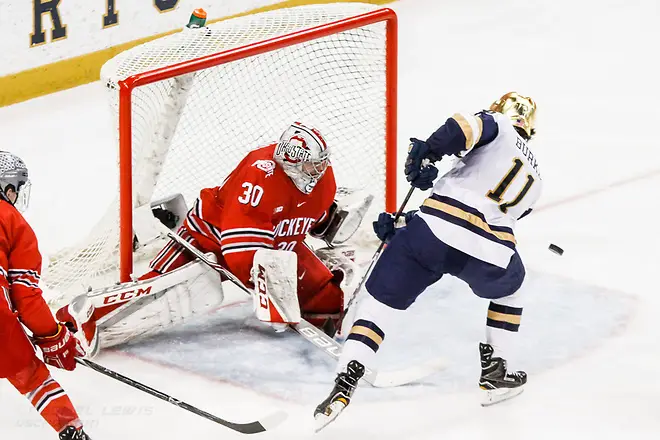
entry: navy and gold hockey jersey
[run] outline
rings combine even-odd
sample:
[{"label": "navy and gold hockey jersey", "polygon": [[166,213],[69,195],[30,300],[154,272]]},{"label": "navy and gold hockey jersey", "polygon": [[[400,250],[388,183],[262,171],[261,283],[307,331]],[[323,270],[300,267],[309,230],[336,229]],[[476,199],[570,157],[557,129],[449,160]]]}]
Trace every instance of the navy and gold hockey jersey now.
[{"label": "navy and gold hockey jersey", "polygon": [[453,116],[427,140],[427,144],[435,155],[455,155],[459,157],[450,171],[435,182],[432,194],[423,204],[418,215],[425,221],[438,239],[455,248],[483,261],[506,268],[515,249],[516,242],[513,230],[517,220],[530,212],[540,195],[542,184],[537,159],[529,147],[527,141],[519,135],[508,118],[500,113],[482,112],[475,115],[457,113]]}]

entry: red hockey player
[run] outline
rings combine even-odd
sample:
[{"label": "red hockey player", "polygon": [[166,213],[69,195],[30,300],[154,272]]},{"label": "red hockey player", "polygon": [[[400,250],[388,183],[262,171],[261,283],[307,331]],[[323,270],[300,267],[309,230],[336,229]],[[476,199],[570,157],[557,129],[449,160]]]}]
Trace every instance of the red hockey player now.
[{"label": "red hockey player", "polygon": [[[282,135],[278,142],[250,151],[219,187],[201,189],[199,197],[188,212],[178,234],[198,249],[214,258],[249,287],[258,287],[254,305],[258,319],[278,327],[299,322],[301,316],[333,335],[344,305],[343,287],[353,279],[356,265],[340,253],[326,250],[314,253],[304,242],[308,234],[330,242],[339,235],[348,236],[357,228],[372,197],[354,196],[353,206],[335,199],[337,188],[330,160],[330,151],[321,133],[300,123],[293,123]],[[152,270],[141,277],[139,281],[88,293],[84,299],[92,299],[95,307],[94,320],[107,331],[100,333],[102,346],[110,346],[184,320],[190,315],[210,310],[222,304],[225,299],[218,274],[204,265],[175,241],[170,241],[150,264]],[[58,317],[70,320],[71,310],[85,307],[74,307],[77,298],[71,305],[60,310]],[[157,301],[160,294],[166,298]]]},{"label": "red hockey player", "polygon": [[[85,355],[80,345],[65,326],[55,321],[38,285],[42,261],[34,232],[19,211],[26,208],[29,198],[30,185],[27,168],[22,160],[13,154],[2,151],[0,155],[0,353],[0,378],[7,378],[19,392],[27,397],[46,422],[58,432],[60,439],[79,440],[90,439],[84,432],[80,419],[66,393],[52,377],[44,363],[72,371],[76,366],[75,357]],[[43,355],[43,362],[36,356],[34,345],[40,348]],[[26,333],[23,325],[32,333],[32,342]]]}]

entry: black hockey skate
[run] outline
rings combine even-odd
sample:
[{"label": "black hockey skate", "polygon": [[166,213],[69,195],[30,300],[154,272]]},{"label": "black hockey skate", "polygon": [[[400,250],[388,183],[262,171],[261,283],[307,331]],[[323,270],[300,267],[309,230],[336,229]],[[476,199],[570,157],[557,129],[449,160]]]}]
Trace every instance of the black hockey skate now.
[{"label": "black hockey skate", "polygon": [[363,365],[355,360],[351,360],[347,366],[347,372],[343,372],[338,374],[335,380],[335,385],[331,393],[322,403],[318,405],[314,412],[315,424],[315,430],[318,432],[338,417],[341,412],[347,407],[356,388],[359,380],[364,375],[365,369]]},{"label": "black hockey skate", "polygon": [[527,380],[527,374],[523,371],[517,371],[511,372],[507,371],[507,365],[506,360],[498,357],[492,357],[494,351],[492,345],[480,343],[479,347],[481,363],[481,373],[479,385],[482,389],[487,391],[487,399],[481,406],[489,406],[512,398],[523,392],[523,386]]},{"label": "black hockey skate", "polygon": [[92,440],[82,429],[77,429],[73,426],[69,426],[63,430],[59,433],[59,440]]}]

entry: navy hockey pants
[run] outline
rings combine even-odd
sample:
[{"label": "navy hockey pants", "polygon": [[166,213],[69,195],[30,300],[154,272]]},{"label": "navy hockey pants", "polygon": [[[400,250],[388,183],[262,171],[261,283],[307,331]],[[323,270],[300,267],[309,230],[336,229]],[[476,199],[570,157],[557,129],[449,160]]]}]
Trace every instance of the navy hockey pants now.
[{"label": "navy hockey pants", "polygon": [[519,289],[525,276],[525,270],[520,257],[516,250],[506,269],[482,261],[452,247],[439,240],[432,232],[424,220],[415,215],[404,229],[398,231],[381,255],[366,283],[366,287],[369,293],[380,302],[396,309],[406,310],[426,288],[437,281],[445,274],[453,275],[466,282],[477,296],[484,298],[497,299],[511,295]]}]

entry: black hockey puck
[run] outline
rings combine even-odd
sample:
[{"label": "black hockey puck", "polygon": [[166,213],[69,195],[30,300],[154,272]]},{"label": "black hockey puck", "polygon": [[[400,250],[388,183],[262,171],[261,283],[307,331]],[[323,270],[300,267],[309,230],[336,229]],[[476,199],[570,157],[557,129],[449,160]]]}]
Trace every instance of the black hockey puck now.
[{"label": "black hockey puck", "polygon": [[548,248],[551,251],[557,254],[558,255],[563,255],[564,251],[563,249],[556,245],[551,243]]}]

